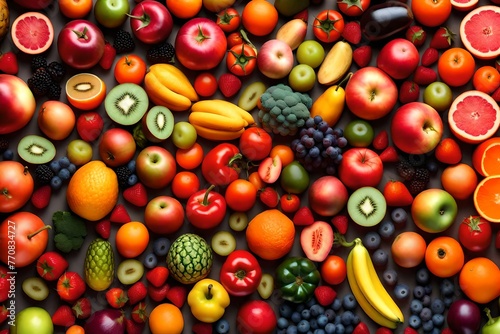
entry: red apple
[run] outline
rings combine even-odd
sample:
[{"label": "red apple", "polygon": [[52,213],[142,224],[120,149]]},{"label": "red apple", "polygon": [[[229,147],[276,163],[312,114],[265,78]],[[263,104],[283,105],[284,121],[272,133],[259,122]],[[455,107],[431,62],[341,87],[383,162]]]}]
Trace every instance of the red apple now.
[{"label": "red apple", "polygon": [[381,118],[390,113],[396,104],[398,99],[398,89],[391,77],[377,67],[369,66],[358,70],[354,73],[348,82],[345,89],[345,102],[347,106],[352,113],[360,118],[367,120],[375,120]]},{"label": "red apple", "polygon": [[111,167],[115,167],[123,165],[129,162],[134,156],[136,149],[136,144],[132,134],[129,132],[121,128],[113,128],[104,132],[100,140],[98,147],[100,157],[102,161],[106,163],[107,166]]},{"label": "red apple", "polygon": [[415,71],[420,61],[420,55],[415,45],[410,41],[404,38],[396,38],[384,45],[377,56],[377,66],[394,79],[399,80],[407,78]]},{"label": "red apple", "polygon": [[289,45],[285,42],[277,39],[271,39],[264,43],[259,50],[257,57],[257,65],[261,73],[271,79],[281,79],[287,76],[294,66],[294,57],[293,52]]},{"label": "red apple", "polygon": [[135,37],[145,44],[157,44],[166,40],[170,35],[173,29],[173,19],[169,11],[165,5],[157,1],[149,0],[142,1],[133,8],[129,16],[130,18],[130,22],[131,30]]},{"label": "red apple", "polygon": [[275,312],[269,303],[263,300],[249,300],[241,305],[238,310],[236,320],[236,324],[237,332],[243,334],[269,334],[273,333],[277,325],[277,320]]},{"label": "red apple", "polygon": [[338,167],[338,176],[344,185],[353,190],[366,186],[377,187],[383,176],[383,163],[378,154],[372,150],[367,148],[350,148],[342,154],[343,157],[339,166]]},{"label": "red apple", "polygon": [[141,182],[146,186],[153,189],[158,189],[166,187],[173,179],[176,173],[176,161],[172,154],[164,148],[159,146],[150,146],[143,149],[136,158],[136,173]]},{"label": "red apple", "polygon": [[43,9],[47,7],[51,4],[52,4],[53,0],[14,0],[14,2],[23,7],[27,9],[37,9],[35,10]]},{"label": "red apple", "polygon": [[346,205],[349,196],[348,191],[344,184],[335,176],[322,176],[314,181],[310,186],[308,192],[310,208],[316,213],[323,216],[333,216],[340,212]]},{"label": "red apple", "polygon": [[176,199],[170,196],[163,195],[154,198],[149,201],[144,212],[144,224],[153,232],[159,234],[171,234],[176,232],[183,226],[185,214],[182,204]]},{"label": "red apple", "polygon": [[215,68],[222,60],[226,54],[227,48],[227,40],[224,31],[212,20],[207,18],[197,17],[189,20],[182,25],[178,31],[175,40],[175,46],[176,58],[182,65],[191,70],[207,70]]},{"label": "red apple", "polygon": [[54,140],[61,140],[66,138],[71,134],[76,122],[76,117],[71,107],[67,104],[63,102],[55,100],[46,100],[40,107],[38,115],[38,126],[46,136]]},{"label": "red apple", "polygon": [[36,101],[32,92],[25,81],[16,76],[8,74],[0,74],[0,135],[12,133],[26,126],[32,118],[36,109]]},{"label": "red apple", "polygon": [[423,154],[429,152],[435,148],[440,141],[443,133],[443,122],[438,112],[432,107],[422,102],[412,102],[403,105],[397,109],[392,119],[390,128],[392,140],[396,147],[405,152],[411,154]]},{"label": "red apple", "polygon": [[19,162],[10,160],[11,161],[0,161],[0,213],[7,213],[15,211],[24,206],[30,199],[34,189],[34,181],[32,175],[29,173],[28,168]]}]

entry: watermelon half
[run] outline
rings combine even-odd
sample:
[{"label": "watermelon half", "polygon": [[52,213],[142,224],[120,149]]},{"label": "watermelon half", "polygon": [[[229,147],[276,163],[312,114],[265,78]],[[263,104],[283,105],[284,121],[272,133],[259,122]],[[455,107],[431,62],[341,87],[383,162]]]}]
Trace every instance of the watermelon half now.
[{"label": "watermelon half", "polygon": [[466,49],[479,59],[494,59],[500,55],[500,7],[490,5],[479,7],[469,12],[462,20],[460,26],[460,37]]}]

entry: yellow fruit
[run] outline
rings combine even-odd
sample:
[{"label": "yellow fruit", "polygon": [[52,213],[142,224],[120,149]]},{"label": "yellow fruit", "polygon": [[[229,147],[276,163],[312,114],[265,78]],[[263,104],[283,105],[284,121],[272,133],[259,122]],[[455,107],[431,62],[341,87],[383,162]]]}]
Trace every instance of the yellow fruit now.
[{"label": "yellow fruit", "polygon": [[105,217],[114,207],[118,199],[119,190],[117,177],[114,171],[106,166],[102,161],[91,161],[78,169],[71,178],[69,182],[66,195],[68,205],[73,212],[81,217],[90,221],[96,221]]}]

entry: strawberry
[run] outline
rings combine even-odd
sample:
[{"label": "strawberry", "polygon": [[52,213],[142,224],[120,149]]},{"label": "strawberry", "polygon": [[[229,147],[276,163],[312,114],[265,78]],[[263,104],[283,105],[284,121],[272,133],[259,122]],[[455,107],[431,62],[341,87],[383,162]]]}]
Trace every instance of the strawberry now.
[{"label": "strawberry", "polygon": [[81,139],[88,142],[92,142],[96,140],[100,135],[104,127],[104,121],[100,114],[96,112],[90,111],[92,112],[86,112],[81,114],[78,118],[76,124],[77,132]]},{"label": "strawberry", "polygon": [[379,156],[383,163],[384,162],[396,162],[400,159],[396,150],[393,146],[389,146],[381,152]]},{"label": "strawberry", "polygon": [[415,26],[410,26],[406,31],[405,35],[406,39],[412,42],[416,47],[420,47],[421,46],[425,43],[427,35],[425,31],[424,31],[422,27],[414,25]]},{"label": "strawberry", "polygon": [[134,321],[138,323],[144,323],[147,321],[148,317],[146,309],[146,303],[144,302],[140,302],[134,306],[131,312],[131,316]]},{"label": "strawberry", "polygon": [[116,204],[110,215],[110,216],[109,220],[113,223],[120,223],[122,224],[130,222],[131,220],[130,216],[126,208],[123,204]]},{"label": "strawberry", "polygon": [[10,333],[9,329],[2,329],[4,330],[0,330],[0,334],[9,334]]},{"label": "strawberry", "polygon": [[259,199],[269,208],[275,208],[279,204],[280,200],[278,192],[273,188],[269,186],[266,187],[259,191]]},{"label": "strawberry", "polygon": [[145,327],[145,323],[139,323],[135,321],[132,319],[124,318],[125,330],[126,333],[129,334],[139,334],[143,333]]},{"label": "strawberry", "polygon": [[372,57],[372,49],[370,45],[364,45],[357,48],[353,51],[353,59],[356,64],[360,68],[366,67],[370,62]]},{"label": "strawberry", "polygon": [[128,300],[127,294],[123,289],[116,287],[115,287],[108,290],[105,295],[107,301],[110,306],[114,308],[121,308],[125,305]]},{"label": "strawberry", "polygon": [[421,65],[424,66],[428,67],[432,65],[438,61],[439,57],[439,52],[436,48],[428,47],[423,53],[421,59]]},{"label": "strawberry", "polygon": [[344,29],[342,33],[342,38],[343,38],[348,42],[354,45],[361,43],[362,35],[359,21],[350,21],[344,25]]},{"label": "strawberry", "polygon": [[314,219],[313,214],[309,207],[307,206],[303,206],[297,211],[296,211],[294,215],[292,220],[294,224],[299,226],[310,225],[314,223]]},{"label": "strawberry", "polygon": [[362,322],[361,322],[357,324],[352,333],[353,334],[370,334],[370,331],[366,323]]},{"label": "strawberry", "polygon": [[435,32],[433,36],[429,45],[431,48],[440,49],[445,49],[450,48],[452,44],[456,35],[455,33],[454,33],[446,27],[439,27]]},{"label": "strawberry", "polygon": [[4,322],[7,318],[9,313],[9,310],[4,306],[6,305],[1,305],[0,308],[0,324]]},{"label": "strawberry", "polygon": [[137,182],[136,184],[128,188],[123,191],[123,196],[126,201],[138,207],[143,207],[147,205],[148,201],[148,196],[147,191],[145,187],[141,182]]},{"label": "strawberry", "polygon": [[300,207],[300,198],[295,194],[287,193],[289,194],[284,195],[280,197],[280,207],[283,212],[288,213],[293,213],[297,211]]},{"label": "strawberry", "polygon": [[395,180],[388,180],[385,185],[383,189],[383,194],[388,206],[400,207],[407,206],[411,205],[413,201],[413,197],[410,193],[407,187],[403,182]]},{"label": "strawberry", "polygon": [[130,305],[134,305],[139,302],[146,298],[147,294],[147,289],[145,285],[142,281],[138,281],[128,288],[127,293],[128,299],[129,297],[129,303]]},{"label": "strawberry", "polygon": [[166,283],[159,287],[155,287],[154,285],[150,284],[147,286],[148,294],[149,298],[154,301],[156,302],[160,302],[164,300],[168,291],[170,287],[167,283]]},{"label": "strawberry", "polygon": [[305,9],[299,12],[292,17],[295,19],[300,19],[307,23],[308,22],[308,18],[309,14],[308,8],[305,8]]},{"label": "strawberry", "polygon": [[196,322],[192,327],[192,333],[197,334],[212,334],[213,330],[213,325],[209,323],[200,322]]},{"label": "strawberry", "polygon": [[436,159],[440,162],[451,165],[456,164],[460,162],[462,158],[462,152],[460,146],[453,138],[449,137],[447,138],[443,138],[436,147],[434,152]]},{"label": "strawberry", "polygon": [[240,78],[239,78],[235,75],[231,73],[224,73],[219,77],[218,81],[218,85],[219,89],[224,96],[224,97],[228,98],[232,97],[237,94],[240,89],[242,85]]},{"label": "strawberry", "polygon": [[401,85],[399,89],[399,95],[398,100],[399,98],[400,103],[405,104],[410,102],[414,102],[418,100],[420,92],[420,88],[416,82],[409,80],[405,80]]},{"label": "strawberry", "polygon": [[100,221],[95,225],[95,229],[96,233],[104,239],[108,239],[110,237],[111,231],[111,221],[107,219],[105,219]]},{"label": "strawberry", "polygon": [[168,269],[166,267],[158,266],[146,272],[146,278],[148,282],[152,285],[156,287],[161,287],[166,281],[168,279],[169,273]]},{"label": "strawberry", "polygon": [[58,326],[69,327],[75,324],[76,320],[75,316],[73,315],[71,307],[68,305],[60,305],[53,314],[51,318],[54,325]]},{"label": "strawberry", "polygon": [[496,249],[500,249],[500,231],[499,229],[496,233],[495,240],[495,247]]},{"label": "strawberry", "polygon": [[388,136],[388,131],[384,129],[383,129],[375,136],[372,142],[372,146],[377,150],[383,150],[387,147],[389,143]]},{"label": "strawberry", "polygon": [[59,253],[54,251],[47,251],[40,256],[37,261],[36,269],[38,274],[44,279],[48,281],[53,281],[58,280],[61,275],[65,272],[69,265],[68,261]]},{"label": "strawberry", "polygon": [[347,216],[342,214],[335,215],[337,216],[332,217],[331,222],[334,228],[341,234],[346,234],[347,232],[349,222]]},{"label": "strawberry", "polygon": [[72,311],[76,318],[79,319],[86,319],[91,316],[92,310],[92,306],[90,300],[86,297],[82,297],[75,302],[72,307]]},{"label": "strawberry", "polygon": [[317,287],[316,287],[314,291],[314,295],[318,303],[323,306],[331,305],[335,299],[337,295],[336,291],[331,287],[326,285],[321,285]]},{"label": "strawberry", "polygon": [[[418,334],[418,331],[410,327],[406,327],[404,330],[403,334]],[[443,329],[441,332],[441,334],[445,334],[445,330],[447,329]],[[451,331],[449,332],[446,333],[448,334],[452,334]]]},{"label": "strawberry", "polygon": [[491,95],[493,99],[497,102],[500,102],[500,87],[496,89]]},{"label": "strawberry", "polygon": [[17,75],[19,70],[18,62],[17,60],[17,56],[12,52],[11,51],[1,54],[0,52],[0,72],[7,73],[5,74]]},{"label": "strawberry", "polygon": [[429,67],[424,67],[426,66],[419,65],[414,72],[413,81],[419,85],[423,85],[425,86],[437,80],[437,74],[435,70]]},{"label": "strawberry", "polygon": [[103,55],[99,61],[99,64],[101,68],[105,70],[109,70],[112,66],[114,62],[117,52],[115,48],[112,44],[105,40],[104,51]]},{"label": "strawberry", "polygon": [[184,304],[185,304],[187,296],[187,289],[183,286],[173,286],[167,291],[166,296],[166,298],[176,306],[181,309]]},{"label": "strawberry", "polygon": [[391,334],[394,332],[390,329],[385,327],[380,327],[376,330],[375,334]]},{"label": "strawberry", "polygon": [[32,195],[31,200],[32,205],[38,209],[43,209],[47,207],[49,205],[51,197],[52,189],[50,185],[43,185],[35,190]]},{"label": "strawberry", "polygon": [[11,276],[7,268],[1,265],[0,266],[0,302],[3,302],[9,299],[10,289],[10,284]]}]

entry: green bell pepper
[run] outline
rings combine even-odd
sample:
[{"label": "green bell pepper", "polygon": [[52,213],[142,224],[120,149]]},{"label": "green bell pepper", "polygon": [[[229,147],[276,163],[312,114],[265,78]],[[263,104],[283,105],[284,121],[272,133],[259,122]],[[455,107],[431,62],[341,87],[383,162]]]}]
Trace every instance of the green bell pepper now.
[{"label": "green bell pepper", "polygon": [[319,284],[321,276],[315,264],[307,258],[303,257],[292,257],[286,259],[277,267],[276,272],[277,284],[283,299],[296,303],[300,303],[308,301],[314,294],[314,290]]}]

